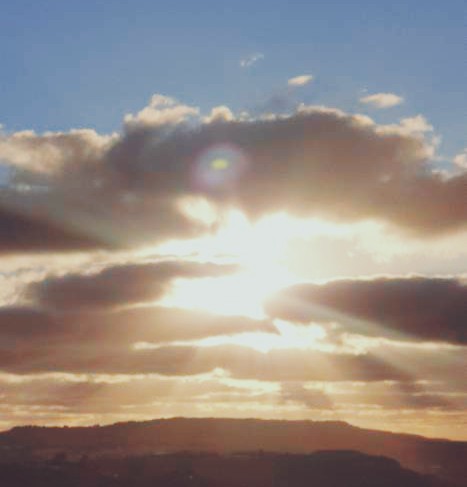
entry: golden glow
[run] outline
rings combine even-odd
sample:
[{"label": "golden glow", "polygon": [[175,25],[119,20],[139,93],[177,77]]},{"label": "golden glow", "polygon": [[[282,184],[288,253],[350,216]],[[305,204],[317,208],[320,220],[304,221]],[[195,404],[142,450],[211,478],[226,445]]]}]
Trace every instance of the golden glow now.
[{"label": "golden glow", "polygon": [[228,336],[210,337],[197,342],[197,346],[236,345],[245,346],[264,353],[268,352],[275,349],[298,349],[302,350],[309,349],[316,349],[321,348],[318,342],[326,336],[325,331],[320,326],[316,325],[308,326],[294,325],[277,319],[275,323],[278,332],[277,334],[257,332],[244,333]]},{"label": "golden glow", "polygon": [[[263,317],[262,303],[267,296],[281,288],[291,284],[297,280],[287,270],[283,257],[283,251],[290,238],[287,226],[289,221],[285,215],[264,219],[253,225],[241,212],[233,212],[228,215],[225,224],[217,234],[199,241],[199,254],[207,260],[214,260],[238,264],[239,272],[223,277],[196,279],[180,279],[176,281],[171,292],[162,300],[165,305],[202,309],[221,314],[238,315],[245,315],[253,317]],[[210,208],[199,204],[200,217],[206,219],[210,216]]]},{"label": "golden glow", "polygon": [[288,283],[287,276],[277,269],[260,272],[255,269],[243,271],[228,277],[184,280],[180,280],[175,283],[172,291],[163,299],[162,304],[171,306],[195,309],[203,309],[217,314],[249,316],[255,318],[263,318],[262,303],[266,297]]},{"label": "golden glow", "polygon": [[[263,353],[266,353],[272,350],[287,349],[331,351],[332,346],[320,342],[326,337],[326,333],[322,327],[318,325],[313,325],[307,326],[301,325],[297,325],[281,320],[275,320],[274,324],[278,333],[256,332],[245,332],[232,335],[226,335],[214,336],[196,340],[172,342],[175,345],[184,345],[202,347],[207,347],[225,345],[238,345],[247,347]],[[133,345],[135,350],[154,349],[164,346],[158,343],[138,342]]]},{"label": "golden glow", "polygon": [[[180,201],[179,208],[187,217],[209,226],[218,225],[219,229],[215,234],[189,241],[174,241],[157,248],[158,253],[181,256],[195,256],[199,260],[239,264],[239,272],[229,276],[199,279],[180,279],[175,282],[170,292],[163,298],[162,305],[205,310],[215,313],[233,315],[242,315],[259,318],[264,316],[262,303],[268,296],[281,288],[297,283],[298,279],[288,270],[287,248],[293,239],[315,237],[321,235],[345,234],[347,229],[342,226],[316,219],[306,221],[291,217],[284,213],[274,214],[252,223],[244,214],[237,210],[218,211],[214,206],[204,199],[191,197]],[[212,162],[220,167],[225,163],[220,159]],[[315,264],[319,266],[319,255]]]}]

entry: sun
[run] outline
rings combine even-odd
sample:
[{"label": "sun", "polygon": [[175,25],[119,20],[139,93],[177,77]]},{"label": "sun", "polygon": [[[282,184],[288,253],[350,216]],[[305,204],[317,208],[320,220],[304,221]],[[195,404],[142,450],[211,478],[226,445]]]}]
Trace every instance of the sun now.
[{"label": "sun", "polygon": [[294,282],[294,278],[288,271],[284,259],[284,249],[288,242],[287,219],[284,215],[267,218],[253,224],[240,211],[232,211],[228,216],[224,225],[217,234],[198,240],[196,247],[202,260],[238,264],[238,272],[221,277],[197,279],[180,279],[175,282],[171,291],[162,302],[168,305],[207,310],[217,314],[241,315],[259,318],[264,316],[262,302],[272,293]]},{"label": "sun", "polygon": [[208,278],[193,280],[180,280],[175,284],[172,292],[164,299],[164,304],[186,308],[207,310],[213,313],[227,315],[241,315],[259,319],[265,317],[262,304],[268,296],[282,287],[286,286],[289,281],[278,271],[258,272],[254,270],[245,270],[231,276],[215,278]]},{"label": "sun", "polygon": [[[264,318],[263,301],[279,289],[303,281],[291,272],[288,252],[290,243],[295,239],[315,237],[336,232],[336,228],[327,222],[316,219],[305,220],[294,218],[286,213],[278,213],[267,216],[257,221],[252,221],[239,210],[232,209],[222,213],[221,223],[217,232],[202,238],[173,242],[158,247],[158,253],[183,258],[194,258],[199,261],[235,264],[239,267],[238,272],[221,277],[196,279],[179,279],[174,282],[172,288],[159,304],[184,308],[206,310],[214,313],[228,315],[241,315],[256,318]],[[180,205],[180,210],[188,217],[208,225],[218,223],[216,209],[207,200],[190,198],[183,201]],[[306,256],[315,262],[319,268],[319,256]],[[219,170],[223,170],[224,161],[216,159]]]}]

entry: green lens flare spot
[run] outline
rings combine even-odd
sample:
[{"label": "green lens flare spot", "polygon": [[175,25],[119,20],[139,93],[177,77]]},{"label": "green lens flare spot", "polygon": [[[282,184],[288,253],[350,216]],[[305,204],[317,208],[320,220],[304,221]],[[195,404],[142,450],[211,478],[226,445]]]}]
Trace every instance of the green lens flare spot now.
[{"label": "green lens flare spot", "polygon": [[211,163],[211,168],[215,170],[224,170],[228,168],[229,164],[228,160],[221,158],[216,158],[218,159],[214,159]]}]

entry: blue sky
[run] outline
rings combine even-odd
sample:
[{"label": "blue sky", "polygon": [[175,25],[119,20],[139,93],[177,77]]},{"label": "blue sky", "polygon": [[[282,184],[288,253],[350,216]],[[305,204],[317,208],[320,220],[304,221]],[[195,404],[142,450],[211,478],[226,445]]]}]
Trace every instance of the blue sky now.
[{"label": "blue sky", "polygon": [[[459,152],[467,143],[466,7],[463,1],[389,2],[296,2],[272,1],[244,2],[185,1],[157,2],[144,0],[101,2],[90,1],[68,2],[47,0],[40,2],[3,2],[0,20],[0,54],[2,61],[0,120],[7,130],[34,129],[40,131],[87,127],[106,132],[119,128],[123,114],[142,108],[152,93],[163,93],[204,109],[224,103],[235,110],[253,110],[282,89],[289,77],[304,73],[314,74],[315,82],[300,93],[302,101],[329,105],[352,111],[366,111],[357,101],[363,89],[373,92],[392,92],[405,96],[405,105],[382,112],[369,112],[376,120],[383,122],[422,113],[443,137],[443,150],[450,154]],[[262,52],[265,58],[247,70],[239,68],[239,60],[255,52]]]}]

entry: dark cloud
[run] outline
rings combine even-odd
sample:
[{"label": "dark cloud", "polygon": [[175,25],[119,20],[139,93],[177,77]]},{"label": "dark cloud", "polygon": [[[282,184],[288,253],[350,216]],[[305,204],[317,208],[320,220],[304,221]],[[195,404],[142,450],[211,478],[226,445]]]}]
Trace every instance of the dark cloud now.
[{"label": "dark cloud", "polygon": [[[94,336],[92,340],[70,337],[60,339],[49,334],[49,339],[28,341],[24,338],[14,346],[7,346],[9,337],[1,336],[4,347],[0,356],[0,370],[12,373],[27,374],[52,371],[59,372],[123,374],[140,374],[155,373],[169,376],[192,375],[210,372],[216,369],[224,369],[235,378],[276,381],[360,381],[405,380],[415,372],[425,379],[442,379],[448,374],[460,374],[466,362],[458,363],[451,357],[433,350],[429,353],[411,352],[409,360],[403,361],[407,351],[400,351],[399,355],[392,350],[373,352],[358,355],[338,352],[327,353],[314,350],[274,350],[264,353],[245,347],[230,345],[208,346],[177,346],[169,344],[152,349],[136,349],[129,346],[129,340],[121,340],[115,331],[114,335]],[[438,363],[433,365],[433,356],[437,357]]]},{"label": "dark cloud", "polygon": [[281,400],[284,402],[293,402],[305,405],[308,409],[324,409],[328,410],[333,408],[333,403],[325,393],[319,390],[305,388],[302,383],[292,382],[286,382],[281,384]]},{"label": "dark cloud", "polygon": [[0,309],[0,349],[5,356],[20,357],[35,356],[49,353],[61,355],[65,350],[70,350],[72,355],[88,352],[99,355],[100,350],[105,356],[105,350],[120,350],[122,354],[129,353],[133,343],[142,342],[157,344],[180,340],[192,340],[221,335],[229,335],[249,331],[275,332],[273,325],[266,321],[255,320],[244,317],[220,316],[200,311],[148,306],[111,311],[81,312],[50,312],[32,308],[14,307],[5,307]]},{"label": "dark cloud", "polygon": [[240,317],[218,316],[200,311],[138,306],[122,309],[103,308],[99,310],[63,311],[18,307],[5,307],[0,309],[0,370],[11,373],[26,374],[44,372],[100,373],[113,374],[139,374],[154,373],[170,376],[190,375],[210,372],[217,368],[223,369],[236,378],[277,381],[362,381],[366,382],[388,380],[406,381],[412,378],[443,381],[448,377],[461,379],[467,365],[466,349],[454,351],[448,348],[419,348],[415,345],[403,346],[390,342],[374,345],[365,352],[355,352],[284,349],[262,353],[246,347],[227,345],[218,346],[176,345],[176,341],[186,341],[215,336],[230,335],[251,331],[278,333],[271,322]]},{"label": "dark cloud", "polygon": [[0,253],[39,252],[44,250],[61,252],[75,250],[94,250],[102,247],[103,243],[99,239],[78,230],[70,228],[57,222],[50,221],[45,213],[39,216],[12,211],[1,207],[1,198],[0,201]]},{"label": "dark cloud", "polygon": [[266,307],[270,315],[294,321],[338,322],[344,331],[370,336],[394,338],[412,340],[437,341],[463,345],[467,344],[467,286],[457,279],[411,277],[409,278],[380,278],[369,280],[347,280],[333,281],[323,285],[309,284],[298,285],[282,291],[270,300]]},{"label": "dark cloud", "polygon": [[[364,386],[356,387],[349,391],[336,391],[331,394],[332,400],[340,407],[357,407],[361,408],[376,407],[381,409],[396,410],[418,410],[433,409],[459,411],[467,405],[467,394],[451,395],[432,391],[421,383],[407,381],[405,382],[394,382],[390,383],[382,382],[367,384]],[[446,382],[449,383],[449,377]]]},{"label": "dark cloud", "polygon": [[[298,376],[302,380],[337,380],[343,372],[333,364],[344,362],[342,370],[355,379],[394,378],[394,371],[373,358],[348,356],[334,358],[332,354],[316,352],[277,351],[263,354],[245,347],[229,346],[202,347],[196,346],[174,346],[169,343],[179,340],[193,340],[208,337],[251,331],[276,332],[271,323],[236,317],[222,317],[200,312],[156,307],[139,307],[110,312],[55,313],[25,308],[1,308],[0,313],[0,370],[16,373],[58,372],[117,373],[129,374],[156,373],[167,375],[190,375],[212,371],[216,368],[223,368],[242,378],[281,380],[293,380]],[[135,349],[133,345],[138,342],[153,344],[158,348]]]},{"label": "dark cloud", "polygon": [[48,252],[76,252],[103,249],[113,250],[134,248],[174,238],[192,238],[210,230],[209,226],[191,219],[181,212],[174,198],[157,198],[152,195],[137,195],[114,186],[104,189],[99,186],[93,186],[92,177],[80,173],[74,181],[54,181],[47,191],[38,193],[31,191],[24,193],[9,189],[0,191],[0,253],[6,254]]},{"label": "dark cloud", "polygon": [[[86,249],[90,247],[114,248],[133,246],[168,238],[193,236],[210,229],[206,225],[190,220],[178,210],[177,201],[179,197],[202,195],[219,204],[233,204],[253,217],[276,211],[284,211],[303,216],[319,215],[343,221],[375,218],[389,222],[417,235],[436,235],[465,228],[467,217],[467,176],[465,172],[447,179],[430,169],[426,162],[430,149],[421,138],[401,129],[372,125],[365,117],[347,115],[330,109],[301,109],[291,116],[252,121],[216,119],[210,123],[186,122],[184,116],[193,115],[192,109],[160,99],[128,121],[121,135],[108,138],[101,137],[91,131],[75,131],[68,134],[46,134],[22,133],[1,138],[0,155],[25,167],[16,179],[31,184],[31,176],[41,174],[40,182],[46,181],[47,191],[21,191],[2,191],[0,216],[18,235],[13,239],[9,232],[0,233],[0,251],[22,251]],[[237,156],[223,172],[210,166],[206,150],[229,147]],[[41,241],[38,236],[42,228],[44,237]]]},{"label": "dark cloud", "polygon": [[0,381],[2,393],[0,397],[0,404],[12,406],[59,406],[78,413],[89,412],[99,413],[117,411],[123,407],[134,406],[142,407],[156,401],[188,402],[208,400],[212,395],[221,394],[244,394],[248,392],[241,388],[223,384],[214,380],[195,381],[189,382],[179,379],[163,379],[151,377],[136,378],[115,382],[75,380],[69,380],[45,377],[28,379],[20,382]]},{"label": "dark cloud", "polygon": [[163,296],[168,290],[172,280],[176,278],[191,278],[216,277],[233,272],[239,268],[232,265],[221,265],[210,263],[202,263],[183,261],[148,262],[148,263],[115,265],[91,274],[69,274],[59,277],[52,276],[29,285],[25,295],[31,299],[46,307],[71,311],[86,308],[98,308],[127,305],[153,301]]},{"label": "dark cloud", "polygon": [[365,119],[323,109],[298,111],[294,116],[270,120],[218,122],[204,125],[195,130],[180,129],[161,139],[159,135],[160,129],[133,132],[117,142],[107,156],[107,165],[115,169],[124,180],[139,190],[161,193],[206,193],[206,188],[197,186],[193,178],[198,155],[207,148],[227,143],[243,151],[248,163],[243,170],[230,179],[208,190],[208,197],[218,201],[229,201],[252,215],[284,210],[304,216],[320,214],[343,220],[353,220],[372,217],[387,220],[418,233],[438,233],[464,226],[467,209],[467,174],[446,181],[426,167],[427,149],[422,140],[415,136],[371,125]]},{"label": "dark cloud", "polygon": [[363,386],[355,387],[350,391],[339,391],[339,387],[326,393],[319,389],[306,387],[302,382],[286,382],[281,384],[280,398],[284,402],[292,402],[304,405],[310,409],[333,409],[352,408],[365,409],[374,408],[392,410],[414,410],[437,409],[447,411],[460,411],[467,406],[467,395],[459,395],[455,396],[439,393],[427,392],[421,384],[410,382],[368,382]]},{"label": "dark cloud", "polygon": [[195,379],[188,381],[184,378],[170,377],[164,378],[151,376],[123,377],[116,381],[78,377],[30,376],[19,381],[0,378],[0,407],[10,412],[17,408],[30,414],[41,409],[59,408],[62,413],[72,413],[81,415],[89,413],[98,414],[127,413],[130,406],[135,414],[147,413],[151,414],[156,404],[204,404],[221,403],[232,406],[257,402],[282,405],[292,404],[303,405],[308,409],[329,411],[356,410],[413,410],[462,411],[467,405],[467,395],[436,394],[425,391],[422,385],[411,382],[372,382],[357,386],[350,383],[347,391],[344,383],[340,385],[344,390],[337,385],[334,390],[327,392],[314,388],[307,387],[301,382],[281,382],[279,392],[265,392],[223,383],[215,379]]}]

